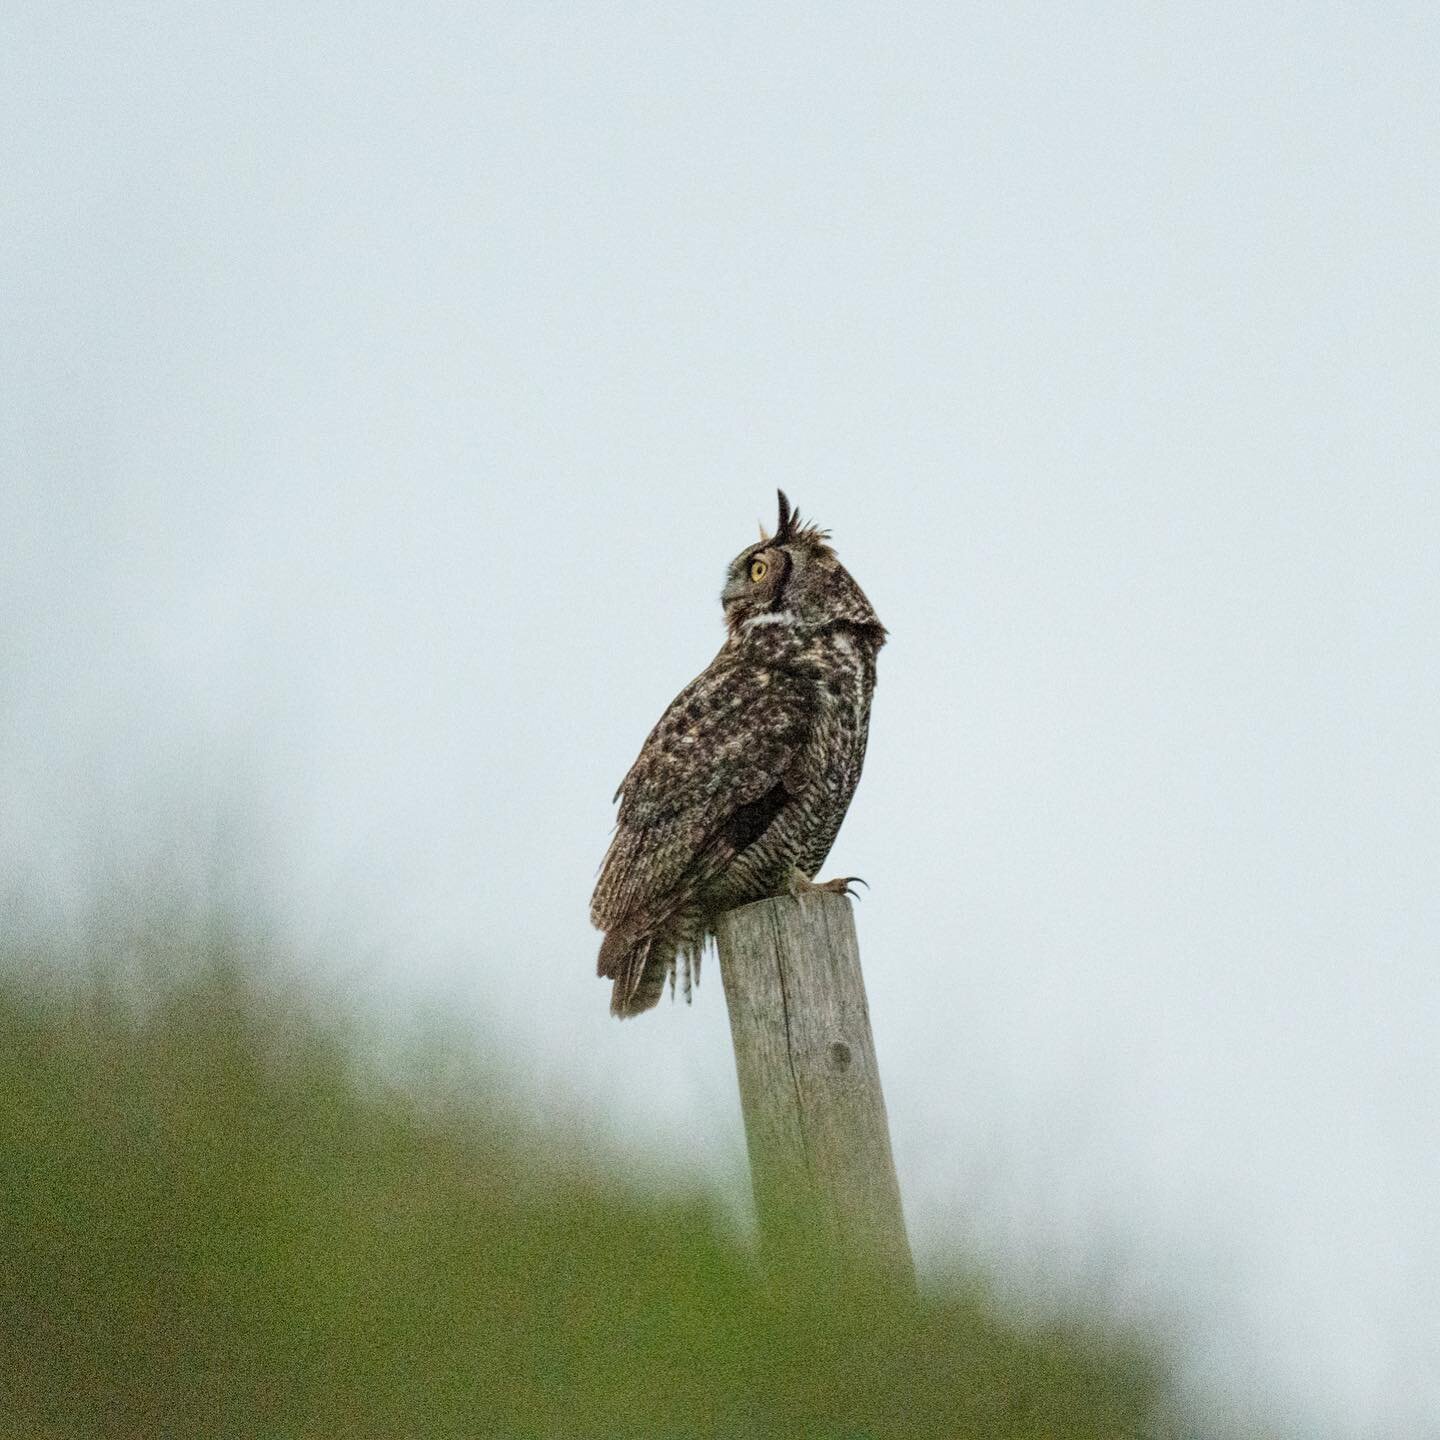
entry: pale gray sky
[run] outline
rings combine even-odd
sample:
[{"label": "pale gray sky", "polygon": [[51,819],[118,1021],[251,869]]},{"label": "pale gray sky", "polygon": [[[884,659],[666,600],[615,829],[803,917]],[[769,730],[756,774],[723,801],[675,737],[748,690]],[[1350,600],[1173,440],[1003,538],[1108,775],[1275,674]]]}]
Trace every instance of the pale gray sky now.
[{"label": "pale gray sky", "polygon": [[1432,6],[350,5],[12,4],[0,22],[0,763],[0,861],[57,887],[89,846],[144,854],[171,819],[239,807],[265,845],[253,862],[301,933],[354,945],[357,984],[501,1026],[535,1079],[584,1094],[627,1143],[735,1174],[743,1152],[720,984],[625,1027],[609,1021],[585,912],[617,782],[661,708],[719,644],[721,567],[772,511],[776,483],[825,525],[888,625],[867,772],[832,864],[873,884],[858,918],[902,1181],[918,1244],[931,1257],[962,1246],[1059,1290],[1089,1285],[1185,1315],[1193,1380],[1321,1434],[1440,1434],[1440,808],[1440,426],[1440,23]]}]

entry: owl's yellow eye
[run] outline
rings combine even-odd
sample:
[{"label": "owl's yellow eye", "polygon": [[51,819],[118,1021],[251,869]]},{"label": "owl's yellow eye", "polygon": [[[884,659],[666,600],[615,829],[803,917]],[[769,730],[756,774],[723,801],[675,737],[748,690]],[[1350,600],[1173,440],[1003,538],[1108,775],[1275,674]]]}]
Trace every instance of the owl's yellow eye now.
[{"label": "owl's yellow eye", "polygon": [[762,559],[757,559],[752,562],[750,569],[750,578],[753,583],[758,583],[764,578],[768,571],[768,564]]}]

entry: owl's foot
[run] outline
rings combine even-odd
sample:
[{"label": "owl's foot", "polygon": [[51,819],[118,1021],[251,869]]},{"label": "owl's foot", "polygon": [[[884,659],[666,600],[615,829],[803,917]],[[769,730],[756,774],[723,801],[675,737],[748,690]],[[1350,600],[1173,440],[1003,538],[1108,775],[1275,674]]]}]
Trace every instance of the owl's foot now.
[{"label": "owl's foot", "polygon": [[798,867],[793,867],[788,885],[789,894],[802,903],[808,895],[819,892],[839,894],[851,898],[860,898],[851,887],[856,884],[864,885],[868,889],[868,883],[858,876],[840,877],[824,882],[815,882]]}]

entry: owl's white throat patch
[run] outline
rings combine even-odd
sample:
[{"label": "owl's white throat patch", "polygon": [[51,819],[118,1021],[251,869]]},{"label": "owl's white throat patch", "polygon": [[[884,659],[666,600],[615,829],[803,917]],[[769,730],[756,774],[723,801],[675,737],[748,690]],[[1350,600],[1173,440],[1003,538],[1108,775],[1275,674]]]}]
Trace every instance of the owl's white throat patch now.
[{"label": "owl's white throat patch", "polygon": [[748,632],[761,626],[770,625],[796,625],[798,617],[794,611],[786,610],[777,612],[766,612],[748,619],[742,623],[742,631]]}]

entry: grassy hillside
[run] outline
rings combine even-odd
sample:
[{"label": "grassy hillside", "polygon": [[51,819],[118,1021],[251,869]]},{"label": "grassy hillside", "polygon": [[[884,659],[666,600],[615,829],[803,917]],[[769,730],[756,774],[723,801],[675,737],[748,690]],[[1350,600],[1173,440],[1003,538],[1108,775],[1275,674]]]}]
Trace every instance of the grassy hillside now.
[{"label": "grassy hillside", "polygon": [[[766,1288],[748,1251],[704,1194],[647,1193],[485,1084],[444,1099],[379,1078],[344,1031],[307,1018],[226,941],[199,926],[130,938],[124,954],[72,954],[64,982],[11,939],[0,957],[0,1435],[140,1437],[873,1437],[1113,1437],[1158,1433],[1152,1417],[1165,1375],[1135,1341],[1078,1321],[1037,1332],[1004,1315],[979,1290],[949,1289],[915,1302],[822,1270]],[[145,985],[113,978],[138,963]]]}]

